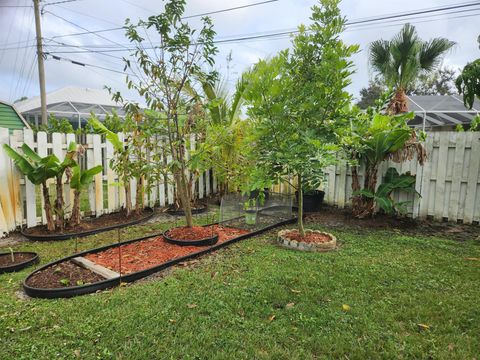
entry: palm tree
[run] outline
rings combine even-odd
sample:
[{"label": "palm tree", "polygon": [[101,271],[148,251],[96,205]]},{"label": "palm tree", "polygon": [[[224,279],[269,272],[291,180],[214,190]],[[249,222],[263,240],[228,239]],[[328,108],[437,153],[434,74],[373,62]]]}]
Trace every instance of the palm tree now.
[{"label": "palm tree", "polygon": [[378,40],[371,43],[369,51],[369,60],[374,70],[384,78],[386,84],[394,89],[395,93],[389,105],[388,110],[391,113],[396,114],[408,111],[406,92],[414,83],[418,76],[424,74],[428,74],[436,70],[444,54],[452,48],[456,43],[444,38],[435,38],[428,41],[424,41],[420,39],[414,26],[406,24],[396,36],[391,40]]}]

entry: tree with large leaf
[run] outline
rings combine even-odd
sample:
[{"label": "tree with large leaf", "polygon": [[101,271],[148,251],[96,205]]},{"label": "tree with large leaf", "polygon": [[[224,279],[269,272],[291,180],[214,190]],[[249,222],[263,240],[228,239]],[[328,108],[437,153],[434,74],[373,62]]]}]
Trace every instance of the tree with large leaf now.
[{"label": "tree with large leaf", "polygon": [[[399,163],[409,160],[416,159],[422,166],[426,158],[426,152],[422,143],[418,140],[414,130],[407,125],[407,121],[413,118],[413,113],[408,113],[393,115],[386,112],[392,93],[385,93],[376,103],[376,107],[369,107],[366,112],[353,108],[350,126],[339,128],[339,135],[351,167],[352,175],[352,189],[353,193],[352,206],[354,215],[358,217],[370,216],[374,214],[376,204],[384,198],[383,193],[379,196],[375,197],[377,193],[377,184],[379,165],[387,159]],[[365,165],[363,188],[360,182],[359,165]]]},{"label": "tree with large leaf", "polygon": [[369,53],[370,64],[375,72],[382,76],[387,86],[391,87],[396,91],[389,105],[388,111],[394,114],[402,113],[408,111],[407,99],[406,94],[421,74],[428,74],[436,70],[440,63],[442,58],[456,43],[444,38],[434,38],[428,41],[423,41],[418,35],[414,26],[406,24],[397,35],[394,36],[392,40],[376,40],[370,44]]},{"label": "tree with large leaf", "polygon": [[202,163],[206,170],[213,169],[219,186],[220,196],[232,189],[236,190],[245,179],[246,175],[245,168],[247,158],[244,155],[246,135],[248,131],[249,121],[240,119],[241,108],[244,103],[244,98],[249,85],[248,70],[238,79],[233,94],[229,93],[225,82],[218,80],[213,84],[202,78],[202,91],[195,93],[205,106],[209,116],[204,127],[205,139],[194,153],[200,155],[203,159]]},{"label": "tree with large leaf", "polygon": [[73,167],[73,171],[70,183],[70,187],[74,190],[74,200],[72,209],[72,213],[69,222],[70,227],[74,227],[80,224],[81,217],[80,208],[80,197],[82,192],[92,183],[94,176],[102,172],[103,168],[101,165],[96,166],[92,168],[82,171],[79,165],[76,165]]},{"label": "tree with large leaf", "polygon": [[44,202],[44,209],[47,222],[47,229],[53,232],[56,228],[47,180],[55,178],[62,171],[59,159],[53,154],[42,158],[26,144],[23,144],[21,148],[23,153],[23,156],[8,145],[4,143],[4,149],[8,156],[12,159],[19,170],[35,185],[41,185]]}]

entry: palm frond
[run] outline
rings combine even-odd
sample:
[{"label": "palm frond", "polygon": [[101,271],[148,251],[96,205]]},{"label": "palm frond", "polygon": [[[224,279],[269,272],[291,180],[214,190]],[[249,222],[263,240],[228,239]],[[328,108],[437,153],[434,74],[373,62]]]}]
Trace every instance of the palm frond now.
[{"label": "palm frond", "polygon": [[419,58],[421,69],[428,72],[434,70],[438,65],[440,61],[442,56],[448,51],[454,47],[456,43],[447,39],[443,38],[435,38],[431,40],[423,43],[419,54]]}]

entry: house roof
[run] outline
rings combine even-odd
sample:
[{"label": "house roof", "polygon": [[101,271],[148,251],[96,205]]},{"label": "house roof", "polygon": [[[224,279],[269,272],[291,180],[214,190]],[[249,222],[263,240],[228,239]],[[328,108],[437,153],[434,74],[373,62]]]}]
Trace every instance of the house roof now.
[{"label": "house roof", "polygon": [[22,129],[26,127],[30,129],[30,126],[16,109],[14,105],[1,101],[0,102],[0,127],[7,128],[11,130]]},{"label": "house roof", "polygon": [[[121,105],[112,100],[111,96],[107,90],[84,88],[69,86],[47,93],[46,97],[48,106],[61,103],[75,103],[97,105],[111,107],[121,107]],[[16,106],[21,113],[30,112],[34,110],[40,109],[41,106],[40,97],[38,96],[17,103]]]},{"label": "house roof", "polygon": [[471,120],[480,112],[480,103],[477,99],[474,103],[473,108],[470,110],[465,107],[461,96],[453,95],[440,96],[438,95],[408,95],[408,106],[409,110],[415,113],[415,117],[409,124],[416,127],[423,127],[425,118],[425,128],[432,128],[442,126],[455,126],[458,124],[470,124]]}]

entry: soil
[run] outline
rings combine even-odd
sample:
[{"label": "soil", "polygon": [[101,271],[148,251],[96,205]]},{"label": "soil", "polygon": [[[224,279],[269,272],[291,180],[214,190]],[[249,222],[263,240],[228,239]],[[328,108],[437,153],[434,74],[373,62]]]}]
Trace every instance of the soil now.
[{"label": "soil", "polygon": [[127,219],[125,209],[118,212],[104,215],[97,218],[92,218],[81,222],[79,226],[73,227],[67,226],[62,232],[58,231],[52,232],[47,230],[47,227],[44,225],[33,227],[25,230],[24,233],[30,235],[42,236],[76,233],[98,229],[140,220],[151,214],[151,211],[143,211],[138,215],[133,212]]},{"label": "soil", "polygon": [[327,235],[314,232],[306,232],[305,236],[301,236],[298,230],[293,230],[282,234],[290,240],[294,240],[299,242],[308,243],[325,243],[331,241],[332,239],[328,236]]},{"label": "soil", "polygon": [[182,240],[187,241],[189,240],[194,241],[201,240],[213,237],[215,233],[211,227],[194,226],[189,228],[187,227],[178,227],[170,229],[167,233],[168,237],[175,240]]},{"label": "soil", "polygon": [[105,278],[70,261],[67,261],[62,263],[54,265],[36,273],[28,280],[27,285],[36,288],[45,288],[50,289],[83,285],[100,281],[105,280]]},{"label": "soil", "polygon": [[[127,274],[151,268],[171,260],[197,252],[208,247],[186,246],[179,246],[166,242],[163,237],[157,237],[132,243],[109,249],[99,253],[91,254],[84,256],[88,259],[98,264],[114,271],[119,272],[119,253],[121,253],[121,274]],[[247,233],[248,231],[240,229],[225,227],[214,225],[213,231],[219,235],[219,239],[218,244]],[[209,237],[212,231],[211,227],[206,227]]]},{"label": "soil", "polygon": [[0,268],[2,267],[6,267],[22,263],[27,261],[35,257],[35,255],[33,254],[27,254],[21,253],[15,254],[14,252],[14,260],[12,263],[11,256],[12,255],[8,254],[0,255]]},{"label": "soil", "polygon": [[480,242],[480,226],[476,225],[468,225],[449,222],[441,222],[430,220],[419,220],[406,217],[396,217],[383,214],[377,214],[373,217],[361,219],[355,218],[352,214],[351,209],[340,209],[335,207],[323,205],[321,212],[313,213],[307,213],[305,216],[306,223],[314,223],[332,227],[357,229],[363,232],[365,229],[380,230],[391,230],[400,232],[409,235],[421,235],[432,236],[460,241],[476,240]]}]

